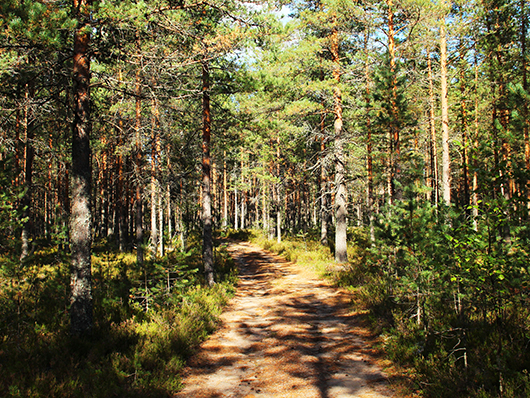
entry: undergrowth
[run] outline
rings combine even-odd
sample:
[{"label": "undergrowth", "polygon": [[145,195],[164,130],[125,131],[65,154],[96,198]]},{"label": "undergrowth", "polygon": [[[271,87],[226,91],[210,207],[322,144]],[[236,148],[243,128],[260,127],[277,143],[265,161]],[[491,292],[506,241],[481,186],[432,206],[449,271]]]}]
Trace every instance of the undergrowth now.
[{"label": "undergrowth", "polygon": [[447,398],[453,397],[510,398],[530,396],[530,348],[529,305],[530,269],[528,265],[530,248],[526,228],[513,228],[510,238],[494,236],[497,232],[506,230],[499,206],[495,207],[474,227],[468,220],[443,208],[436,209],[427,203],[405,201],[382,214],[376,227],[376,241],[371,246],[366,230],[359,228],[349,230],[348,265],[334,265],[332,253],[313,237],[285,237],[280,244],[255,231],[252,237],[253,242],[292,261],[307,265],[351,291],[354,308],[366,315],[375,332],[380,336],[381,349],[406,378],[406,389],[417,396]]},{"label": "undergrowth", "polygon": [[1,258],[0,313],[0,396],[11,397],[171,397],[180,387],[179,371],[194,348],[216,328],[218,316],[234,290],[236,276],[234,264],[223,247],[216,248],[216,266],[220,271],[219,282],[212,288],[203,287],[200,253],[196,248],[186,253],[175,251],[160,259],[148,259],[141,269],[136,266],[134,256],[96,249],[93,258],[93,285],[95,329],[91,335],[83,338],[71,336],[69,329],[68,309],[69,279],[68,257],[55,246],[37,251],[30,260],[21,267],[17,260],[5,255]]}]

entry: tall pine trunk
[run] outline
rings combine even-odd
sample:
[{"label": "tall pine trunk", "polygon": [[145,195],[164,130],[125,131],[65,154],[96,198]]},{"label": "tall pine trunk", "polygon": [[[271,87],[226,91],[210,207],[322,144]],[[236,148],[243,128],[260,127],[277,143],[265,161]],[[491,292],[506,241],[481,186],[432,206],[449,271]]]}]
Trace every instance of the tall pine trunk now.
[{"label": "tall pine trunk", "polygon": [[427,56],[428,58],[428,68],[429,90],[429,116],[430,138],[429,144],[430,160],[430,187],[432,188],[431,197],[431,203],[437,206],[439,202],[439,189],[438,166],[438,153],[436,133],[435,112],[435,105],[434,88],[432,72],[432,64],[430,52]]},{"label": "tall pine trunk", "polygon": [[203,260],[206,283],[210,286],[214,285],[214,269],[213,246],[212,225],[211,192],[211,162],[210,151],[211,129],[210,92],[210,75],[208,61],[202,62],[202,81],[203,85],[202,89],[203,115],[202,160],[202,184],[203,188],[202,199],[203,244]]},{"label": "tall pine trunk", "polygon": [[90,332],[93,327],[93,316],[91,284],[91,228],[92,224],[91,203],[91,184],[90,139],[91,128],[90,109],[90,62],[89,51],[90,37],[88,19],[89,0],[74,0],[74,7],[78,24],[74,37],[73,78],[74,112],[72,143],[72,156],[71,189],[72,194],[70,224],[71,258],[71,292],[70,307],[71,329],[74,334],[84,334]]},{"label": "tall pine trunk", "polygon": [[224,154],[223,161],[223,203],[222,214],[223,212],[222,221],[222,225],[225,229],[228,225],[228,189],[227,176],[226,153],[226,149],[223,154]]},{"label": "tall pine trunk", "polygon": [[21,247],[20,262],[24,261],[30,254],[30,245],[32,224],[31,209],[32,200],[33,164],[34,156],[33,139],[34,137],[32,108],[30,103],[33,96],[33,91],[32,84],[27,83],[25,89],[24,112],[24,119],[23,123],[24,131],[24,157],[23,161],[24,183],[25,192],[21,202],[22,208],[22,216],[24,220],[21,233]]},{"label": "tall pine trunk", "polygon": [[[469,169],[468,142],[468,130],[467,115],[466,96],[464,63],[464,53],[461,51],[460,58],[461,63],[460,78],[461,104],[461,126],[462,148],[462,175],[463,197],[464,210],[469,213],[470,198],[469,185]],[[464,48],[463,43],[460,48]]]},{"label": "tall pine trunk", "polygon": [[477,157],[479,146],[478,138],[479,136],[479,95],[478,97],[479,72],[477,52],[475,50],[474,55],[474,93],[475,97],[474,122],[474,132],[473,149],[474,153],[473,160],[473,169],[472,198],[471,196],[473,211],[472,209],[473,224],[474,231],[478,231],[479,199],[478,194],[478,161]]},{"label": "tall pine trunk", "polygon": [[335,120],[334,125],[334,144],[335,166],[335,212],[336,216],[335,241],[335,261],[338,263],[344,263],[348,261],[347,254],[347,194],[345,178],[344,156],[342,145],[342,129],[343,125],[342,108],[342,102],[340,84],[339,34],[338,30],[335,26],[332,31],[330,39],[332,59],[334,64],[333,77],[335,80],[335,86],[333,91]]},{"label": "tall pine trunk", "polygon": [[159,156],[158,139],[159,141],[158,132],[158,110],[156,101],[153,97],[152,101],[151,118],[151,164],[151,182],[150,186],[151,192],[150,191],[151,199],[151,248],[154,256],[156,257],[158,253],[159,234],[157,220],[157,205],[159,192],[158,191],[158,168]]},{"label": "tall pine trunk", "polygon": [[142,153],[141,134],[141,97],[140,74],[141,65],[139,65],[136,74],[136,92],[135,111],[136,123],[135,127],[136,137],[135,171],[136,177],[135,208],[136,243],[137,247],[137,265],[141,268],[144,264],[144,258],[143,237],[144,233],[143,226],[143,202],[141,184]]},{"label": "tall pine trunk", "polygon": [[398,108],[397,101],[397,83],[395,53],[396,43],[394,25],[393,0],[387,0],[388,14],[388,49],[390,65],[390,71],[392,80],[391,87],[392,94],[391,105],[391,116],[389,132],[389,149],[388,164],[387,187],[389,199],[389,203],[393,204],[395,199],[401,195],[396,192],[396,182],[398,178],[400,168],[399,164],[400,152],[400,137]]},{"label": "tall pine trunk", "polygon": [[367,156],[366,162],[367,172],[367,202],[369,222],[370,239],[372,244],[375,244],[374,208],[374,192],[373,171],[372,142],[372,130],[370,114],[370,109],[371,105],[370,100],[371,96],[370,89],[370,77],[368,57],[368,47],[370,35],[370,31],[368,29],[365,35],[364,50],[366,58],[365,63],[365,82],[366,86],[365,90],[366,100],[366,118],[367,140],[366,144]]},{"label": "tall pine trunk", "polygon": [[447,49],[445,23],[445,18],[440,25],[440,52],[441,74],[441,99],[442,121],[442,175],[443,197],[444,201],[447,206],[450,206],[451,202],[451,168],[449,146],[449,117],[448,98],[447,75]]},{"label": "tall pine trunk", "polygon": [[[524,92],[528,94],[527,62],[526,47],[527,23],[526,0],[520,0],[521,16],[521,57],[522,79],[523,88]],[[528,113],[528,102],[525,98],[523,101],[523,112],[522,110],[524,141],[525,165],[527,172],[530,172],[530,141]],[[530,208],[530,181],[527,181],[526,186],[527,207]]]}]

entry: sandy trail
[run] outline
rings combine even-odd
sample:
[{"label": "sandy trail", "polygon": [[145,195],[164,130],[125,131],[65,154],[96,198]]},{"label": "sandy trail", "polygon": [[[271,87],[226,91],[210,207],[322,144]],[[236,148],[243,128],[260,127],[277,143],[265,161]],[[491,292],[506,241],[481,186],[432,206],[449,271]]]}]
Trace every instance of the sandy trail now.
[{"label": "sandy trail", "polygon": [[230,244],[229,250],[240,266],[240,279],[236,295],[222,316],[222,327],[202,345],[183,373],[184,389],[175,396],[182,398],[213,398],[218,397],[249,398],[254,397],[303,398],[393,397],[386,377],[374,362],[373,353],[366,341],[367,334],[348,307],[349,299],[345,292],[330,286],[326,281],[320,280],[312,273],[249,244]]}]

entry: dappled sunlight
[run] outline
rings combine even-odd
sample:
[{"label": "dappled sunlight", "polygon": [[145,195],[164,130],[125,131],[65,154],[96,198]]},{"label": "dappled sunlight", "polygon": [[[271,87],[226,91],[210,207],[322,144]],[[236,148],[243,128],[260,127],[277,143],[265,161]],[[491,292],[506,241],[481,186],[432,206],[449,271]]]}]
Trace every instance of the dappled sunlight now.
[{"label": "dappled sunlight", "polygon": [[236,295],[229,305],[228,310],[222,315],[223,327],[202,345],[185,370],[183,381],[186,388],[176,396],[193,398],[222,396],[227,397],[320,397],[324,398],[355,397],[383,397],[392,396],[389,379],[376,364],[378,357],[368,341],[369,333],[361,327],[356,314],[351,311],[349,303],[351,299],[345,291],[334,288],[296,265],[248,244],[233,244],[229,249],[239,266],[241,275]]}]

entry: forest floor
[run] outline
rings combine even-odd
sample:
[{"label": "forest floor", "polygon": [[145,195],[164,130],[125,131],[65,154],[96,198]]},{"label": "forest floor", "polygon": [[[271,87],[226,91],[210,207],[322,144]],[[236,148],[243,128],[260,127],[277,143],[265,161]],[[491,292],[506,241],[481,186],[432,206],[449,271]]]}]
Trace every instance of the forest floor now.
[{"label": "forest floor", "polygon": [[395,397],[389,377],[382,371],[381,360],[373,346],[374,340],[368,329],[362,326],[359,315],[351,310],[349,292],[331,286],[329,282],[318,278],[315,272],[284,260],[249,243],[231,243],[228,249],[240,268],[240,278],[235,296],[222,316],[220,329],[201,345],[183,372],[184,389],[175,396],[181,398],[214,398],[221,397],[244,398],[299,398]]}]

